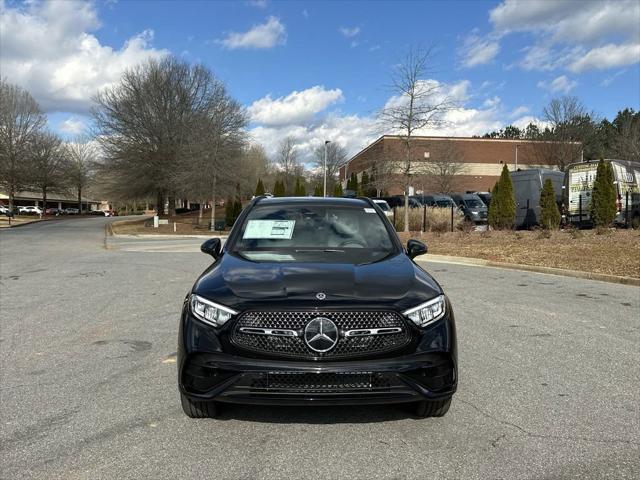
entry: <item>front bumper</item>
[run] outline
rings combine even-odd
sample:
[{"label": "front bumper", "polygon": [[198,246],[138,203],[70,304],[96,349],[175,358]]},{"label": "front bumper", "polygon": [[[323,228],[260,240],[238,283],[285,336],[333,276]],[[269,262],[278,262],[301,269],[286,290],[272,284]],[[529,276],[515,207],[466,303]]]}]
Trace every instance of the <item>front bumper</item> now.
[{"label": "front bumper", "polygon": [[204,324],[192,316],[185,304],[180,326],[178,350],[178,382],[180,391],[195,401],[212,400],[231,403],[293,405],[323,404],[328,405],[397,403],[444,399],[452,396],[457,387],[457,357],[455,323],[449,304],[446,317],[425,329],[416,329],[411,351],[401,351],[395,356],[340,361],[284,360],[251,355],[234,349],[226,339],[225,328],[217,329]]},{"label": "front bumper", "polygon": [[299,405],[306,404],[354,404],[399,403],[450,397],[455,391],[457,382],[455,364],[446,354],[421,354],[370,361],[333,362],[325,364],[314,362],[282,361],[255,359],[223,354],[194,354],[185,359],[180,370],[180,391],[195,400],[212,400],[235,403]]}]

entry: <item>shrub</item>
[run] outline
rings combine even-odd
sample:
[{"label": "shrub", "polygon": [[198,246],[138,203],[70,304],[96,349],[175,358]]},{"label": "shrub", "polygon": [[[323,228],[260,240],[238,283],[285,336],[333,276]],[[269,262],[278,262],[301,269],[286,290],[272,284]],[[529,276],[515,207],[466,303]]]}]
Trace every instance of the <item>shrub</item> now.
[{"label": "shrub", "polygon": [[551,179],[547,178],[544,183],[540,198],[541,215],[540,222],[541,226],[546,229],[557,229],[560,223],[561,218],[555,197],[555,193]]},{"label": "shrub", "polygon": [[488,222],[491,227],[497,229],[506,229],[513,228],[515,219],[516,207],[512,182],[508,170],[507,165],[504,165],[500,178],[492,190],[492,195],[488,215]]},{"label": "shrub", "polygon": [[261,178],[259,178],[256,187],[255,192],[255,196],[260,196],[265,194],[265,189]]},{"label": "shrub", "polygon": [[614,183],[614,178],[613,169],[610,162],[604,162],[601,158],[597,168],[596,177],[593,186],[591,205],[591,216],[596,226],[602,226],[607,227],[613,222],[616,212],[616,191]]},{"label": "shrub", "polygon": [[334,197],[342,197],[343,195],[343,190],[342,185],[339,181],[334,187],[333,194]]}]

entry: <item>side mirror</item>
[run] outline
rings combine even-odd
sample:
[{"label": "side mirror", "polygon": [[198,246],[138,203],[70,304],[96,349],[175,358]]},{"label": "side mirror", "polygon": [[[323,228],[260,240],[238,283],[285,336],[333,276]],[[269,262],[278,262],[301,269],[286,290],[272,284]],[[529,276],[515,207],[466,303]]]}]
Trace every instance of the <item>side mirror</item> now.
[{"label": "side mirror", "polygon": [[221,248],[221,242],[219,238],[211,238],[202,243],[200,248],[201,252],[207,254],[211,255],[216,260],[220,254]]},{"label": "side mirror", "polygon": [[407,255],[412,259],[419,255],[426,254],[428,250],[426,245],[422,242],[417,240],[412,240],[407,241]]}]

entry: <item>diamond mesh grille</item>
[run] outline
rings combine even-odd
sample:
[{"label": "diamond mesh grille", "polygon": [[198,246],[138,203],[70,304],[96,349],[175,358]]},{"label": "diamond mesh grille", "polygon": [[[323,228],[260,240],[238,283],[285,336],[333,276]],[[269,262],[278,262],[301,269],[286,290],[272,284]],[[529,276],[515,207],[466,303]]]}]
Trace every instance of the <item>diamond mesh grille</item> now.
[{"label": "diamond mesh grille", "polygon": [[[241,348],[260,353],[288,357],[313,359],[322,358],[346,358],[384,353],[404,347],[411,339],[409,331],[400,315],[394,312],[381,311],[260,311],[258,312],[246,312],[239,317],[232,331],[231,338],[232,343]],[[340,335],[336,346],[331,350],[322,354],[309,349],[303,338],[304,328],[311,320],[318,317],[323,317],[332,320],[338,328]],[[402,327],[402,332],[380,335],[371,335],[351,337],[345,337],[344,332],[349,330],[388,327]],[[296,330],[298,337],[269,336],[238,331],[243,327]]]}]

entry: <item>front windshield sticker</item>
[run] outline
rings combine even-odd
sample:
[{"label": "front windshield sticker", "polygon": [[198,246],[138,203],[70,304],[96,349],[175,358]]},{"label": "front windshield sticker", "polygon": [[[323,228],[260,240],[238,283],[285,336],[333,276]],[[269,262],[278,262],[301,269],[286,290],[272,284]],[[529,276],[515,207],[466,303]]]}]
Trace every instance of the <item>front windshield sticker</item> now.
[{"label": "front windshield sticker", "polygon": [[243,239],[291,239],[295,224],[295,220],[249,220],[244,232]]}]

